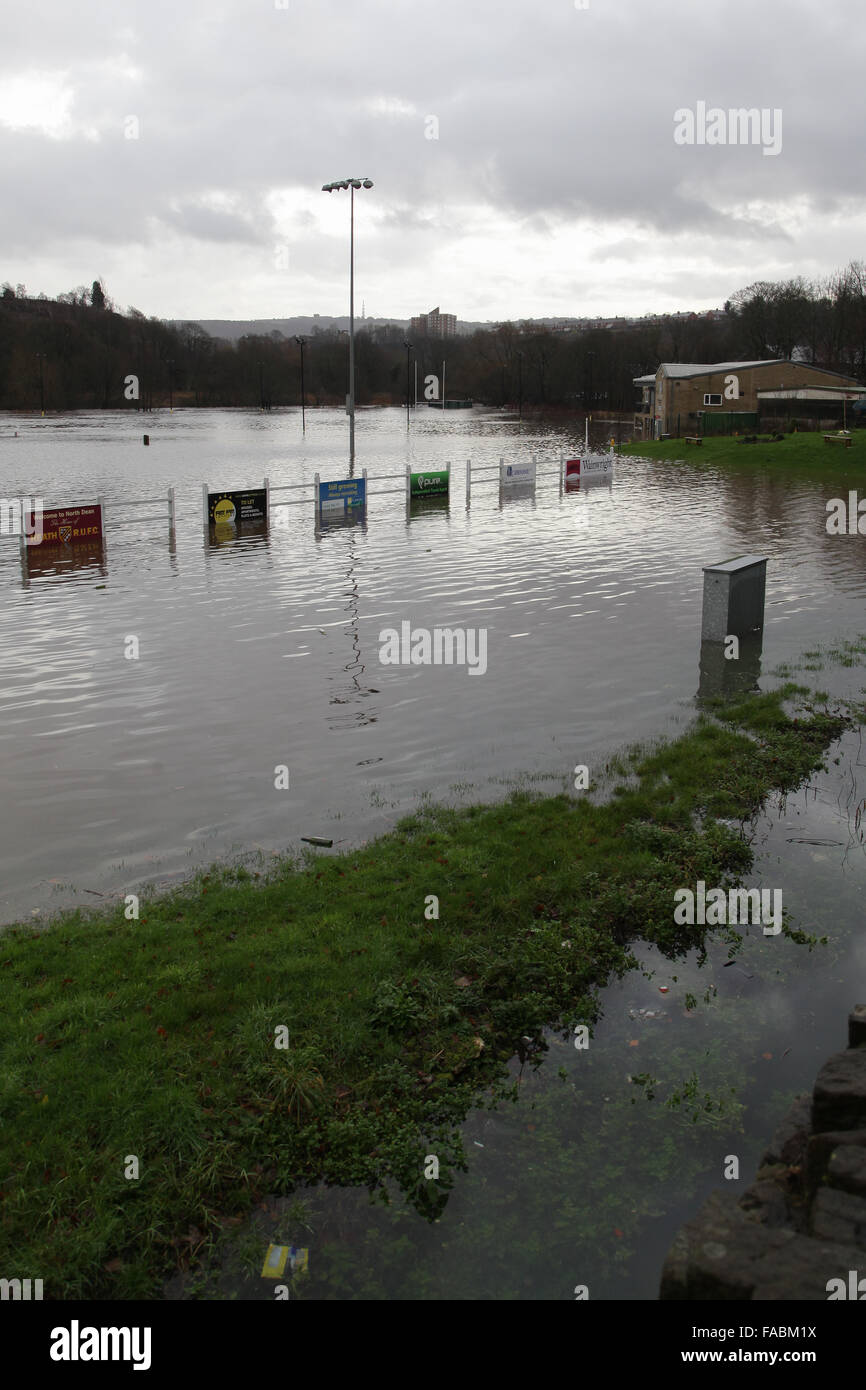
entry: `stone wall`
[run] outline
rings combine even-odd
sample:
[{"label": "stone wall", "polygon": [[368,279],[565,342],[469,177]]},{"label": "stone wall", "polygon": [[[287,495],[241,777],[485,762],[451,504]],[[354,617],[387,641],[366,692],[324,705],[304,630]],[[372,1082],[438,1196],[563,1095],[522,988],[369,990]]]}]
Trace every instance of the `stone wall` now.
[{"label": "stone wall", "polygon": [[763,1157],[754,1182],[740,1198],[729,1190],[714,1191],[694,1218],[680,1230],[669,1251],[662,1272],[659,1298],[666,1300],[828,1300],[828,1281],[835,1279],[849,1284],[849,1271],[864,1279],[860,1296],[866,1300],[866,1005],[860,1004],[849,1016],[849,1048],[830,1057],[819,1073],[811,1096],[798,1096]]}]

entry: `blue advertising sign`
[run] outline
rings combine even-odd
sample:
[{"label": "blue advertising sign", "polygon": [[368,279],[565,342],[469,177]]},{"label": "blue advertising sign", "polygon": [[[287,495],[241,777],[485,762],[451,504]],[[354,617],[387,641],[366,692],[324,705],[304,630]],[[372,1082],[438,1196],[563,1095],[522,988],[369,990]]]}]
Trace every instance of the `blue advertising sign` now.
[{"label": "blue advertising sign", "polygon": [[318,510],[326,515],[344,515],[349,512],[366,506],[366,478],[348,479],[319,483]]}]

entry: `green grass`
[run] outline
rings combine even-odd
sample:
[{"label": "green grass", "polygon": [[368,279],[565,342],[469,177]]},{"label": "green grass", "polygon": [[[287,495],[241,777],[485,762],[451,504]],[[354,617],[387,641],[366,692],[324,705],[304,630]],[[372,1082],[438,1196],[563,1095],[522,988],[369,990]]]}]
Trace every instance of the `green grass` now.
[{"label": "green grass", "polygon": [[838,444],[825,444],[822,432],[800,432],[784,435],[781,442],[746,444],[736,437],[706,436],[700,446],[686,444],[683,438],[660,441],[639,441],[619,447],[618,453],[662,460],[679,461],[708,465],[722,464],[783,464],[787,467],[803,467],[814,471],[815,467],[839,469],[849,465],[856,471],[866,463],[866,429],[851,430],[852,444],[850,449]]},{"label": "green grass", "polygon": [[[48,1297],[158,1298],[162,1278],[201,1259],[256,1199],[306,1181],[363,1185],[382,1196],[393,1183],[431,1220],[441,1210],[457,1171],[466,1167],[458,1127],[471,1105],[496,1102],[512,1090],[505,1063],[518,1047],[532,1055],[545,1024],[565,1030],[597,1020],[599,989],[634,964],[628,944],[640,936],[672,958],[699,943],[699,930],[672,923],[673,889],[697,881],[735,883],[753,862],[748,840],[727,823],[752,815],[772,789],[791,790],[818,765],[849,717],[841,710],[785,709],[803,687],[786,686],[780,692],[709,704],[685,736],[625,757],[629,779],[604,803],[583,794],[543,798],[518,792],[502,805],[423,809],[362,851],[280,863],[269,876],[238,868],[207,872],[186,889],[143,901],[138,922],[117,911],[66,914],[44,929],[26,925],[9,928],[0,939],[0,1117],[0,1265],[5,1277],[42,1277]],[[433,1151],[441,1162],[439,1182],[423,1179],[424,1156]],[[425,899],[439,897],[439,919],[425,917]],[[275,1029],[289,1028],[289,1048],[275,1048]],[[123,1176],[133,1154],[141,1167],[137,1180]]]}]

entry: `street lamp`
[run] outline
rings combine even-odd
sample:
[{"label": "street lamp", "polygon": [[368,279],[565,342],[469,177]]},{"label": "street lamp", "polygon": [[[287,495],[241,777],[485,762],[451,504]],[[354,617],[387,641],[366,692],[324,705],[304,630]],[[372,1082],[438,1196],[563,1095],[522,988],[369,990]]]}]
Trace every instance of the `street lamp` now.
[{"label": "street lamp", "polygon": [[322,186],[322,191],[350,190],[350,333],[349,372],[349,396],[348,411],[350,419],[350,463],[354,463],[354,426],[355,404],[354,375],[354,191],[362,187],[368,189],[373,187],[372,181],[368,178],[361,179],[353,178],[333,182]]},{"label": "street lamp", "polygon": [[174,359],[167,359],[167,363],[169,380],[170,412],[173,412],[173,373]]},{"label": "street lamp", "polygon": [[414,345],[408,340],[404,340],[404,345],[407,350],[407,400],[406,404],[407,414],[407,431],[410,427],[411,382],[411,368],[410,355]]},{"label": "street lamp", "polygon": [[304,375],[304,348],[306,341],[305,337],[295,335],[295,341],[299,344],[300,350],[301,399],[302,417],[302,433],[305,434],[305,398]]},{"label": "street lamp", "polygon": [[516,355],[518,362],[518,378],[519,400],[519,419],[522,419],[522,364],[524,355],[522,351],[518,351]]}]

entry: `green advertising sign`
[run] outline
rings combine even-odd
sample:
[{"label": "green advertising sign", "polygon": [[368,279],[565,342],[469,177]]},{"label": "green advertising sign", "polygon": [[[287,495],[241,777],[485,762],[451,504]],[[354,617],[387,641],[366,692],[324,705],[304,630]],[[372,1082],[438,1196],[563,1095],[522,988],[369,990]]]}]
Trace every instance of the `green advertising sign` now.
[{"label": "green advertising sign", "polygon": [[430,472],[420,473],[411,473],[410,478],[410,497],[418,497],[449,493],[449,470],[443,470]]}]

